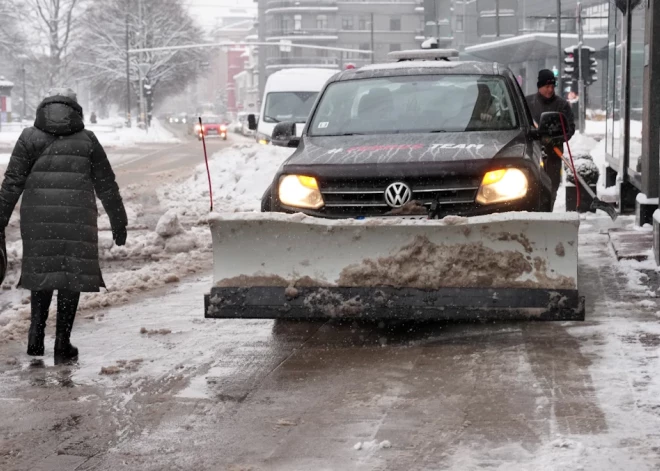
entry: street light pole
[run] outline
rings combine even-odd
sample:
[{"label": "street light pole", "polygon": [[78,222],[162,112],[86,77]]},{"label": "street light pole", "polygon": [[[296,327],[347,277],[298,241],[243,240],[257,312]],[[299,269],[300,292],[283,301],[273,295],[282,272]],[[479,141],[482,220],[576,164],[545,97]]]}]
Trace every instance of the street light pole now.
[{"label": "street light pole", "polygon": [[25,63],[23,60],[22,67],[22,79],[23,105],[22,116],[22,120],[25,120],[27,112],[26,109],[26,72]]},{"label": "street light pole", "polygon": [[578,62],[579,66],[578,77],[579,113],[579,127],[580,133],[585,133],[586,105],[587,107],[585,86],[583,72],[583,60],[586,60],[582,50],[583,48],[582,10],[581,2],[578,2],[577,9],[578,47]]},{"label": "street light pole", "polygon": [[[375,48],[374,41],[374,15],[375,14],[371,13],[370,32],[370,40],[371,50],[374,51],[374,46]],[[375,57],[375,53],[372,53],[371,58],[371,63],[373,64],[375,60],[374,55]]]},{"label": "street light pole", "polygon": [[[557,58],[558,64],[562,64],[561,63],[563,57],[562,50],[561,25],[561,0],[557,0]],[[560,72],[558,76],[558,81],[560,96],[563,94],[563,84],[562,73]]]},{"label": "street light pole", "polygon": [[126,80],[127,106],[126,113],[127,119],[127,127],[131,127],[131,97],[130,74],[130,64],[129,41],[129,20],[130,0],[127,1],[126,21],[125,19],[126,25],[125,41],[126,43]]}]

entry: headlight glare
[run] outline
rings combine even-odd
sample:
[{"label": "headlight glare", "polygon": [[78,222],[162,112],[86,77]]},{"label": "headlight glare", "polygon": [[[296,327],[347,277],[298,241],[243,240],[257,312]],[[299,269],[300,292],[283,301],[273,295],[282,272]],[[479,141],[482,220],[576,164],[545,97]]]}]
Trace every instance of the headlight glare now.
[{"label": "headlight glare", "polygon": [[486,205],[516,200],[522,198],[527,194],[528,188],[528,180],[526,175],[522,170],[513,168],[505,169],[492,171],[485,174],[477,196],[477,202]]},{"label": "headlight glare", "polygon": [[315,178],[307,176],[288,175],[281,178],[279,186],[279,199],[284,205],[302,208],[313,209],[320,209],[324,204],[323,199],[318,187],[318,183]]}]

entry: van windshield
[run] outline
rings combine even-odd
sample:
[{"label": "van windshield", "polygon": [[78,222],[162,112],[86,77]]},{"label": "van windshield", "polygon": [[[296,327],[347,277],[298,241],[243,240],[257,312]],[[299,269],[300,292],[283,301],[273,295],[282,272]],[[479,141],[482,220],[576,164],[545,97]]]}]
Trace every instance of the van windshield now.
[{"label": "van windshield", "polygon": [[264,122],[273,123],[284,122],[284,121],[301,123],[306,121],[308,117],[318,93],[319,92],[272,92],[267,94],[263,119]]},{"label": "van windshield", "polygon": [[500,77],[476,75],[429,75],[425,76],[401,76],[336,82],[329,85],[320,102],[308,132],[310,136],[325,136],[358,134],[455,132],[509,130],[517,127],[516,116],[505,81]]}]

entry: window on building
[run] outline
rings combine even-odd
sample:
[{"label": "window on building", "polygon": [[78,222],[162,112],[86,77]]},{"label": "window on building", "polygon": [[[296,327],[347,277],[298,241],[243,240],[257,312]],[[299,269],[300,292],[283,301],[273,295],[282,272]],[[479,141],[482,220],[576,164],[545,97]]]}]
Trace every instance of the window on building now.
[{"label": "window on building", "polygon": [[464,16],[462,15],[457,15],[456,18],[456,31],[459,32],[463,32],[464,30]]},{"label": "window on building", "polygon": [[318,49],[320,50],[316,50],[316,53],[317,57],[328,57],[328,51],[326,50]]},{"label": "window on building", "polygon": [[302,15],[295,15],[294,18],[294,29],[295,31],[299,31],[302,30]]},{"label": "window on building", "polygon": [[359,17],[358,24],[358,29],[363,31],[369,29],[370,29],[369,22],[371,21],[366,17]]},{"label": "window on building", "polygon": [[284,32],[288,32],[290,29],[290,18],[288,17],[282,17],[281,20],[281,30]]},{"label": "window on building", "polygon": [[317,29],[324,30],[328,28],[328,20],[327,15],[318,15],[316,21],[316,25]]},{"label": "window on building", "polygon": [[342,29],[345,30],[353,30],[354,23],[353,22],[353,17],[349,16],[344,16],[346,17],[342,17]]},{"label": "window on building", "polygon": [[360,43],[359,48],[361,50],[370,50],[371,48],[369,43]]},{"label": "window on building", "polygon": [[391,43],[389,48],[390,52],[400,51],[401,49],[401,44],[395,43]]},{"label": "window on building", "polygon": [[393,31],[401,31],[401,19],[399,18],[391,18],[390,21],[390,30]]}]

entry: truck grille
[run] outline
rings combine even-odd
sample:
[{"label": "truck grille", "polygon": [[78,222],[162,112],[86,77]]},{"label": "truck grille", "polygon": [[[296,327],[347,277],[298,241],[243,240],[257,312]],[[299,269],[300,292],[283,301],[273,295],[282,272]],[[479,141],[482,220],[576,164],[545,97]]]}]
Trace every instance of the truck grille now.
[{"label": "truck grille", "polygon": [[414,182],[404,179],[334,180],[324,180],[320,182],[320,189],[325,202],[324,212],[329,215],[356,216],[360,215],[369,216],[387,213],[391,210],[385,200],[385,190],[392,182],[403,181],[411,187],[413,194],[413,199],[421,204],[429,206],[436,201],[445,209],[453,214],[459,214],[461,209],[466,210],[473,207],[481,179],[453,177],[445,180],[435,180],[425,179]]}]

